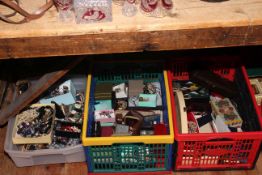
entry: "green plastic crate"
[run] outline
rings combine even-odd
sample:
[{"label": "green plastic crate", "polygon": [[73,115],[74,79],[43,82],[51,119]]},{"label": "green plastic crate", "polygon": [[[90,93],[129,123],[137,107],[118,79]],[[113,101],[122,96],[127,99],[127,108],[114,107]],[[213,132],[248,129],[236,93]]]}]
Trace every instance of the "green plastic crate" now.
[{"label": "green plastic crate", "polygon": [[128,172],[151,171],[164,171],[170,168],[170,156],[172,148],[172,145],[168,144],[116,144],[114,145],[96,146],[92,146],[85,148],[86,153],[90,159],[86,161],[88,161],[89,172],[95,172],[99,173],[106,172],[119,172],[124,171]]},{"label": "green plastic crate", "polygon": [[[133,172],[141,172],[170,171],[172,164],[172,158],[173,142],[174,138],[173,133],[172,117],[169,117],[168,113],[169,113],[167,101],[167,95],[168,91],[166,89],[163,70],[157,63],[154,68],[145,68],[143,65],[134,63],[126,64],[115,63],[113,66],[108,64],[102,68],[96,65],[93,68],[92,77],[89,84],[90,92],[86,99],[89,99],[88,106],[88,116],[87,127],[82,130],[86,132],[86,136],[82,137],[85,153],[87,159],[88,169],[89,173],[110,173]],[[143,82],[152,81],[160,81],[163,98],[163,113],[164,115],[163,120],[168,126],[168,135],[151,136],[131,136],[111,137],[110,141],[106,140],[108,138],[95,137],[97,138],[91,137],[91,124],[94,119],[92,115],[94,108],[94,93],[96,84],[102,83],[104,82],[119,83],[127,82],[129,80],[142,79],[145,81]],[[106,70],[100,70],[106,67]],[[129,141],[127,142],[123,141],[124,139]],[[150,143],[146,143],[149,139]],[[134,139],[137,137],[138,140]],[[146,138],[148,139],[141,139]]]},{"label": "green plastic crate", "polygon": [[247,68],[247,73],[249,77],[251,77],[262,76],[262,68]]}]

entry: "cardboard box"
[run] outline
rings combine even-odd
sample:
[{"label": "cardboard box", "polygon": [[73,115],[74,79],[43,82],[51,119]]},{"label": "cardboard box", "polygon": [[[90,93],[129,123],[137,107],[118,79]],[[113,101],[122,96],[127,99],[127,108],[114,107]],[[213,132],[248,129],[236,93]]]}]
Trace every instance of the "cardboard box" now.
[{"label": "cardboard box", "polygon": [[[52,117],[52,121],[50,131],[48,134],[44,135],[44,134],[38,137],[24,137],[18,134],[17,133],[18,129],[19,119],[18,115],[17,115],[13,129],[12,136],[13,145],[14,144],[27,144],[42,143],[46,143],[50,144],[52,141],[52,136],[54,124],[55,118],[55,108],[54,104],[47,104],[52,107],[54,112],[53,113],[51,117]],[[48,105],[41,104],[33,104],[35,105],[31,105],[31,107],[36,107],[47,106]]]},{"label": "cardboard box", "polygon": [[62,92],[63,90],[63,86],[69,87],[68,88],[68,92],[64,94],[53,97],[47,98],[42,98],[40,101],[41,104],[51,104],[51,101],[55,101],[56,103],[60,105],[63,104],[67,105],[74,104],[75,102],[76,90],[71,80],[68,80],[66,81],[60,85],[59,86],[59,92]]}]

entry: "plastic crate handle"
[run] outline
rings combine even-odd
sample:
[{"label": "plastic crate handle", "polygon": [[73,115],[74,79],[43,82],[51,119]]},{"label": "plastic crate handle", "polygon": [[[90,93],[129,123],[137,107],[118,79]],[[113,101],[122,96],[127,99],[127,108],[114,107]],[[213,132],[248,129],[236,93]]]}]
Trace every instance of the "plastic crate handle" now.
[{"label": "plastic crate handle", "polygon": [[227,141],[225,142],[234,141],[232,138],[225,138],[221,137],[223,138],[219,137],[211,137],[207,139],[207,142],[220,142]]},{"label": "plastic crate handle", "polygon": [[210,147],[203,151],[204,155],[211,156],[220,156],[225,155],[232,154],[232,149],[221,148],[217,147],[218,148],[212,148]]},{"label": "plastic crate handle", "polygon": [[231,138],[217,138],[213,137],[215,138],[209,138],[208,141],[205,142],[204,145],[205,150],[203,151],[206,155],[211,156],[219,156],[229,154],[231,154],[233,150],[234,146],[237,143]]},{"label": "plastic crate handle", "polygon": [[120,142],[118,143],[118,142],[111,145],[113,146],[118,146],[131,145],[144,145],[146,144],[142,142],[138,142],[126,143],[127,142],[124,143]]}]

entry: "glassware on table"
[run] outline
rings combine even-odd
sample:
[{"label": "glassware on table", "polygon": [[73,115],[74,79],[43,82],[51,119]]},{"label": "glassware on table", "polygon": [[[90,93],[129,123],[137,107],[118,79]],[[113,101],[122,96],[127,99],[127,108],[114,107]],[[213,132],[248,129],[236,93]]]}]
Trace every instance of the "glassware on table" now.
[{"label": "glassware on table", "polygon": [[54,0],[55,5],[59,13],[59,19],[64,22],[71,21],[74,19],[73,1],[74,0]]}]

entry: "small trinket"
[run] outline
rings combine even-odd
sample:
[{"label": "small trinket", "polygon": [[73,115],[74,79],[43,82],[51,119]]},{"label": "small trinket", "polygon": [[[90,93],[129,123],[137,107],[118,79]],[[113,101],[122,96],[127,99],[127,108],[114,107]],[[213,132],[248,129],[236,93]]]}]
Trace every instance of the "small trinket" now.
[{"label": "small trinket", "polygon": [[156,17],[164,17],[168,15],[171,16],[173,16],[173,12],[172,11],[173,7],[173,3],[172,0],[141,0],[140,9],[141,13],[142,13],[147,16]]},{"label": "small trinket", "polygon": [[232,101],[228,98],[221,99],[217,99],[212,97],[210,102],[213,110],[213,112],[216,116],[217,117],[221,117],[224,121],[225,124],[231,127],[237,127],[235,128],[241,127],[243,122],[241,117],[240,116],[238,112],[231,102]]},{"label": "small trinket", "polygon": [[119,113],[117,114],[116,115],[116,123],[121,124],[123,123],[123,115]]},{"label": "small trinket", "polygon": [[139,102],[139,100],[138,96],[132,96],[134,97],[129,97],[128,100],[128,107],[137,107]]},{"label": "small trinket", "polygon": [[252,79],[250,79],[250,83],[253,91],[255,95],[256,101],[259,106],[261,106],[262,96],[262,88],[261,84],[260,79],[254,78]]},{"label": "small trinket", "polygon": [[141,0],[141,6],[140,6],[143,11],[148,12],[148,13],[153,11],[157,8],[158,2],[160,0]]},{"label": "small trinket", "polygon": [[190,134],[195,133],[199,133],[199,129],[197,123],[194,121],[188,121],[188,133],[192,133]]},{"label": "small trinket", "polygon": [[48,149],[48,144],[26,144],[22,147],[22,151],[31,151],[43,149]]},{"label": "small trinket", "polygon": [[30,86],[30,82],[27,80],[19,80],[21,81],[17,81],[16,84],[16,91],[18,95],[20,95],[26,91],[29,87]]},{"label": "small trinket", "polygon": [[93,122],[92,123],[92,131],[91,132],[93,137],[100,137],[101,135],[101,125],[100,121],[95,121]]},{"label": "small trinket", "polygon": [[128,134],[129,130],[129,126],[121,124],[116,124],[115,131],[115,133],[123,133]]},{"label": "small trinket", "polygon": [[138,10],[137,11],[137,6],[139,6],[140,10],[141,13],[147,16],[153,17],[157,17],[174,16],[175,14],[173,11],[173,1],[171,0],[113,0],[114,4],[121,6],[122,6],[122,15],[130,17],[135,16]]},{"label": "small trinket", "polygon": [[125,123],[124,122],[124,117],[130,112],[127,110],[115,110],[116,122],[116,123],[121,124]]},{"label": "small trinket", "polygon": [[162,5],[165,9],[170,10],[173,8],[173,4],[172,0],[161,0],[162,4]]},{"label": "small trinket", "polygon": [[84,95],[82,93],[78,92],[77,93],[75,97],[76,101],[76,103],[83,104],[84,102]]},{"label": "small trinket", "polygon": [[146,84],[143,90],[144,90],[144,94],[156,94],[156,87],[151,83],[146,83]]},{"label": "small trinket", "polygon": [[112,135],[114,131],[112,126],[104,126],[103,128],[102,126],[101,133],[101,137],[108,137],[112,136]]},{"label": "small trinket", "polygon": [[138,135],[140,134],[140,130],[143,122],[143,116],[137,112],[133,110],[125,116],[124,120],[125,124],[129,126],[129,131],[131,135]]},{"label": "small trinket", "polygon": [[143,117],[144,119],[142,127],[144,129],[152,129],[154,124],[155,123],[159,124],[161,122],[160,119],[160,115],[153,115],[151,116],[145,116]]},{"label": "small trinket", "polygon": [[152,130],[141,130],[140,133],[140,135],[154,135],[154,131]]},{"label": "small trinket", "polygon": [[123,110],[127,109],[127,99],[118,99],[116,100],[115,109],[118,110]]},{"label": "small trinket", "polygon": [[96,22],[94,21],[99,21],[103,20],[106,16],[105,13],[101,12],[103,11],[101,10],[100,9],[95,7],[96,8],[88,8],[84,14],[83,13],[82,19],[86,20],[87,21],[91,21]]},{"label": "small trinket", "polygon": [[79,23],[88,23],[101,22],[112,21],[112,1],[110,0],[74,0],[74,7],[76,15],[76,22]]},{"label": "small trinket", "polygon": [[115,122],[115,114],[113,109],[109,110],[101,110],[95,111],[95,121],[99,121],[104,123],[109,122]]},{"label": "small trinket", "polygon": [[157,106],[162,106],[162,100],[161,87],[160,82],[150,82],[146,83],[144,88],[143,89],[144,92],[142,93],[147,94],[156,94],[157,98]]},{"label": "small trinket", "polygon": [[138,95],[141,93],[143,93],[143,89],[144,85],[143,80],[129,80],[128,83],[129,88],[128,89],[128,97],[140,96]]},{"label": "small trinket", "polygon": [[13,143],[15,144],[19,144],[40,143],[51,143],[51,141],[52,129],[54,125],[55,109],[54,105],[32,105],[32,106],[22,112],[16,116],[16,120],[13,132],[14,134],[13,138]]},{"label": "small trinket", "polygon": [[58,105],[64,104],[66,105],[75,104],[76,102],[75,98],[77,93],[73,83],[71,80],[67,80],[58,86],[57,88],[49,90],[49,91],[44,97],[40,99],[40,103],[43,104],[49,104],[52,102],[50,101],[55,101]]},{"label": "small trinket", "polygon": [[167,128],[165,124],[155,124],[154,127],[154,135],[167,135],[168,133]]},{"label": "small trinket", "polygon": [[74,19],[73,6],[73,0],[54,0],[55,5],[59,13],[59,18],[62,22],[66,22],[71,21]]},{"label": "small trinket", "polygon": [[56,126],[56,130],[60,131],[69,132],[80,133],[81,131],[81,125],[72,123],[64,122],[60,122],[62,121],[58,122],[57,122]]},{"label": "small trinket", "polygon": [[112,101],[110,100],[96,100],[95,103],[94,108],[95,106],[95,110],[108,110],[112,109]]},{"label": "small trinket", "polygon": [[128,88],[127,88],[125,83],[122,83],[113,87],[113,91],[115,92],[115,97],[118,98],[127,98],[127,92]]},{"label": "small trinket", "polygon": [[140,94],[139,97],[139,101],[138,106],[141,107],[156,107],[157,105],[157,98],[156,94]]},{"label": "small trinket", "polygon": [[62,119],[60,118],[65,118],[65,116],[62,110],[62,109],[56,102],[52,101],[51,103],[55,105],[56,114],[56,118]]}]

